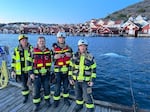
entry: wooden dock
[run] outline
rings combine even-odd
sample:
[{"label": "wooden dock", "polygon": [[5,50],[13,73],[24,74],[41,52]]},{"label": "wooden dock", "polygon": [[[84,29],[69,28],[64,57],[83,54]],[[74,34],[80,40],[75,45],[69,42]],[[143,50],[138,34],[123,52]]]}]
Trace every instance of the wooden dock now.
[{"label": "wooden dock", "polygon": [[[32,112],[33,110],[33,106],[34,106],[32,102],[32,95],[30,95],[29,100],[26,104],[24,104],[22,103],[23,97],[21,94],[21,89],[20,87],[9,84],[6,88],[0,90],[0,112]],[[95,101],[95,112],[133,112],[133,109],[125,106],[123,106],[116,104],[106,102],[102,101]],[[75,103],[75,102],[73,95],[70,99],[71,105],[69,107],[64,104],[62,99],[60,102],[60,105],[56,108],[53,107],[53,102],[52,97],[51,100],[51,104],[52,104],[49,108],[44,105],[44,100],[42,100],[40,107],[41,107],[39,111],[40,112],[72,112],[76,104]],[[86,108],[85,107],[79,112],[86,112]],[[144,110],[140,110],[137,112],[149,112],[145,110]]]}]

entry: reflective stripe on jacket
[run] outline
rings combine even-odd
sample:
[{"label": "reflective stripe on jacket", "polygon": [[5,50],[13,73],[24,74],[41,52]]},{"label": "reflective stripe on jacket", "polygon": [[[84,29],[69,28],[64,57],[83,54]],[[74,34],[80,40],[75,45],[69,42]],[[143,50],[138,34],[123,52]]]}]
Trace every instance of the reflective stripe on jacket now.
[{"label": "reflective stripe on jacket", "polygon": [[82,55],[78,52],[75,54],[74,54],[72,59],[70,63],[69,74],[70,77],[75,80],[82,81],[89,81],[95,78],[96,78],[96,63],[94,57],[89,53],[88,52],[83,55]]},{"label": "reflective stripe on jacket", "polygon": [[37,74],[42,73],[40,74],[44,74],[48,71],[46,70],[50,70],[51,64],[51,51],[47,48],[43,51],[42,51],[38,48],[34,48],[33,55],[33,61],[34,73]]},{"label": "reflective stripe on jacket", "polygon": [[26,73],[30,70],[32,69],[32,58],[31,53],[33,49],[34,48],[30,45],[29,44],[27,49],[24,49],[20,46],[16,47],[14,51],[14,55],[12,57],[12,65],[11,63],[12,70],[16,72],[16,75],[21,75],[23,71],[25,73]]},{"label": "reflective stripe on jacket", "polygon": [[52,48],[53,53],[54,67],[54,72],[62,72],[64,73],[68,72],[68,68],[70,61],[70,60],[72,56],[72,50],[68,45],[64,45],[64,47],[62,48],[57,44],[59,43],[54,43],[53,46],[53,50]]},{"label": "reflective stripe on jacket", "polygon": [[[69,65],[71,56],[72,56],[72,52],[71,48],[68,48],[70,47],[66,45],[64,48],[62,48],[57,45],[53,47],[53,51],[55,63],[53,64],[56,66],[64,66]],[[58,57],[56,60],[55,57]]]}]

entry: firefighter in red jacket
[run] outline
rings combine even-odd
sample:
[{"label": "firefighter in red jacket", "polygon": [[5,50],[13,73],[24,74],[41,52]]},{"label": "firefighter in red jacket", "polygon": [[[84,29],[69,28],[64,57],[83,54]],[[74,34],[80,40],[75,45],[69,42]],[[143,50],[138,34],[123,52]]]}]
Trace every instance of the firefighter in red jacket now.
[{"label": "firefighter in red jacket", "polygon": [[68,68],[70,61],[70,59],[72,55],[72,50],[67,44],[66,46],[65,40],[66,36],[65,32],[58,32],[57,35],[57,43],[54,43],[52,49],[53,58],[54,64],[54,70],[56,79],[55,88],[55,92],[53,97],[54,101],[54,107],[58,107],[60,98],[61,86],[62,83],[63,85],[63,93],[64,103],[69,106],[70,104],[70,103],[68,99],[69,95],[68,87],[69,83],[68,76]]},{"label": "firefighter in red jacket", "polygon": [[31,71],[30,72],[31,75],[30,76],[33,81],[33,102],[35,105],[33,110],[36,111],[40,110],[39,109],[39,107],[41,100],[40,92],[41,86],[44,88],[44,96],[45,102],[48,107],[50,106],[50,83],[49,83],[51,63],[51,52],[47,47],[46,49],[45,42],[45,38],[43,37],[39,37],[38,39],[37,46],[38,47],[34,48],[33,53],[33,70]]}]

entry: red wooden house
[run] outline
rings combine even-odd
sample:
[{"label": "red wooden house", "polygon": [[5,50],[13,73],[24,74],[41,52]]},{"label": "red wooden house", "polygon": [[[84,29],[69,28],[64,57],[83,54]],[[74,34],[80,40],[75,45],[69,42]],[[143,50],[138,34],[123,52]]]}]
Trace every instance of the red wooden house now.
[{"label": "red wooden house", "polygon": [[142,27],[142,33],[149,34],[150,34],[150,23]]}]

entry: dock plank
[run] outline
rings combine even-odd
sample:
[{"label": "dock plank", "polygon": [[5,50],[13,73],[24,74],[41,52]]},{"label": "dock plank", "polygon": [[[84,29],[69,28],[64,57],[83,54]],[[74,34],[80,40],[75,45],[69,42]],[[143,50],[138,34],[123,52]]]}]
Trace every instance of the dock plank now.
[{"label": "dock plank", "polygon": [[95,112],[100,112],[100,108],[97,106],[95,106]]},{"label": "dock plank", "polygon": [[[64,110],[64,112],[68,112],[67,111],[69,107],[70,106],[64,105],[63,108],[62,108],[58,111],[61,112],[61,110]],[[69,102],[72,103],[72,101]]]},{"label": "dock plank", "polygon": [[30,112],[27,110],[31,110],[28,108],[32,107],[31,108],[33,107],[33,103],[32,102],[31,97],[29,97],[29,101],[27,101],[27,105],[26,103],[22,108],[18,109],[18,111],[16,112]]},{"label": "dock plank", "polygon": [[71,105],[67,111],[65,112],[72,112],[76,104],[74,101],[71,103]]},{"label": "dock plank", "polygon": [[[8,112],[16,106],[14,105],[18,105],[20,103],[20,99],[23,97],[19,96],[15,98],[13,96],[13,100],[12,100],[7,103],[6,104],[5,106],[0,109],[6,112]],[[13,105],[12,106],[12,104],[13,104]]]},{"label": "dock plank", "polygon": [[[24,104],[22,103],[23,99],[23,96],[21,94],[21,88],[16,86],[9,85],[8,87],[2,90],[0,90],[0,112],[31,112],[33,111],[33,107],[34,105],[32,101],[32,96],[30,93],[29,100],[26,104]],[[95,112],[133,112],[133,110],[131,108],[119,105],[111,103],[100,101],[95,101]],[[63,97],[60,101],[60,105],[56,108],[53,107],[53,100],[51,96],[51,104],[52,104],[49,108],[45,106],[44,98],[41,103],[41,107],[39,111],[40,112],[72,112],[75,107],[76,104],[74,98],[70,96],[70,100],[71,104],[68,108],[68,106],[64,104]],[[84,107],[80,112],[86,112],[87,109],[85,108],[85,104]],[[140,110],[137,112],[149,112],[149,110]]]},{"label": "dock plank", "polygon": [[12,112],[17,112],[18,110],[19,109],[25,104],[21,103],[20,104],[16,106],[11,110],[9,111]]},{"label": "dock plank", "polygon": [[7,88],[3,90],[5,91],[1,90],[0,91],[0,103],[5,101],[5,100],[9,99],[10,93],[13,94],[15,94],[12,92],[17,90],[17,88],[13,87],[11,88]]}]

